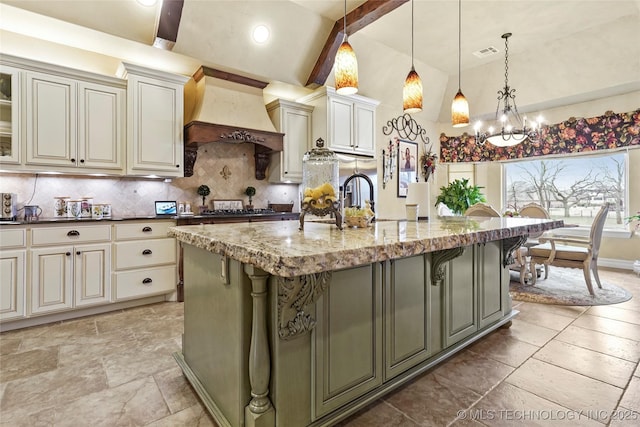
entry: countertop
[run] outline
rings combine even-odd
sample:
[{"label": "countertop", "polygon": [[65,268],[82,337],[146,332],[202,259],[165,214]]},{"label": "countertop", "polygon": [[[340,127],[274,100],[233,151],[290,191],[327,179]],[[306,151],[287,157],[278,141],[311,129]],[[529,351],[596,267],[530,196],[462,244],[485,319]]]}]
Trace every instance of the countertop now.
[{"label": "countertop", "polygon": [[[30,225],[62,223],[76,224],[87,223],[107,222],[114,221],[145,220],[176,220],[178,216],[155,216],[115,216],[111,218],[98,219],[96,218],[77,218],[55,217],[41,217],[36,221],[27,221],[23,219],[18,219],[15,221],[0,221],[0,226],[5,225]],[[193,216],[189,216],[189,218],[193,218]]]},{"label": "countertop", "polygon": [[274,275],[289,277],[351,267],[368,263],[410,256],[429,252],[508,238],[562,227],[564,221],[549,219],[465,217],[449,217],[427,222],[387,221],[377,221],[367,228],[346,228],[339,230],[335,225],[321,222],[305,222],[304,230],[300,232],[298,221],[292,221],[178,226],[169,228],[169,234],[182,242],[256,266]]}]

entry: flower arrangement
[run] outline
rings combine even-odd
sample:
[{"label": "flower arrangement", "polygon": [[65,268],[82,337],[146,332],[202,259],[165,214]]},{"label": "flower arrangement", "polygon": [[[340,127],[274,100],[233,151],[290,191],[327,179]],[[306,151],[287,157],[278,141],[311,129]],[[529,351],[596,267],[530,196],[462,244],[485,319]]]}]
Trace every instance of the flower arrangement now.
[{"label": "flower arrangement", "polygon": [[428,182],[430,176],[435,173],[436,164],[438,159],[437,154],[431,152],[430,146],[429,149],[425,149],[421,156],[419,160],[421,169],[421,174],[424,178],[425,182]]}]

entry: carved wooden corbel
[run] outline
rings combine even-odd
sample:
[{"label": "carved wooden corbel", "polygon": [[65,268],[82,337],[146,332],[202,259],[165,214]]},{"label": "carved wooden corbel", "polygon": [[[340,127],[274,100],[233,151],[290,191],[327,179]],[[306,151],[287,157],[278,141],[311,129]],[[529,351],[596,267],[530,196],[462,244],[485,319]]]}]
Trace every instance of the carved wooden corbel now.
[{"label": "carved wooden corbel", "polygon": [[514,251],[525,243],[529,235],[525,235],[517,236],[503,239],[503,266],[506,267],[514,263],[515,261],[513,254]]},{"label": "carved wooden corbel", "polygon": [[431,276],[432,286],[437,286],[440,282],[444,280],[445,276],[445,263],[454,259],[460,256],[464,253],[465,247],[457,247],[455,248],[432,252],[432,263]]},{"label": "carved wooden corbel", "polygon": [[286,340],[294,338],[313,329],[316,323],[314,318],[303,311],[305,306],[315,303],[331,281],[332,275],[332,271],[327,271],[314,274],[299,276],[291,278],[277,277],[278,297],[278,334],[280,338]]}]

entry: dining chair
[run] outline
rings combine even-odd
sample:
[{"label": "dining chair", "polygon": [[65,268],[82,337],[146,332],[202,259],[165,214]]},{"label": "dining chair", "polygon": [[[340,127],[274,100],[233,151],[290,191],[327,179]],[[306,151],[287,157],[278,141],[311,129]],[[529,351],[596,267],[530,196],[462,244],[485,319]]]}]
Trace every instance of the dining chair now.
[{"label": "dining chair", "polygon": [[501,214],[489,204],[480,202],[470,206],[465,212],[463,216],[471,216],[492,217],[501,217]]},{"label": "dining chair", "polygon": [[[610,204],[606,202],[598,212],[591,226],[589,238],[569,237],[545,235],[539,237],[540,244],[530,247],[528,251],[530,258],[530,267],[534,272],[535,264],[543,264],[545,268],[545,280],[549,275],[549,269],[551,265],[559,267],[582,268],[588,292],[595,296],[591,280],[591,272],[599,288],[602,288],[597,269],[597,262],[603,230]],[[536,277],[532,275],[532,285],[535,285]]]},{"label": "dining chair", "polygon": [[[542,206],[536,203],[529,203],[521,208],[518,212],[520,217],[531,218],[550,219],[550,215],[548,211]],[[543,231],[538,232],[530,233],[528,238],[524,245],[524,246],[529,247],[539,244],[538,238],[545,232]]]}]

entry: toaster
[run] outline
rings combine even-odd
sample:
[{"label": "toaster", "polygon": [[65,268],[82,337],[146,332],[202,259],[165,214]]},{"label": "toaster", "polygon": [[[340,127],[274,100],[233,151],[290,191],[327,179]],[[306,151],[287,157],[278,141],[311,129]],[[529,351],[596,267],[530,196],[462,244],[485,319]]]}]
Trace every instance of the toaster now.
[{"label": "toaster", "polygon": [[17,214],[17,193],[0,193],[0,198],[2,205],[0,220],[5,221],[12,221],[16,220]]}]

